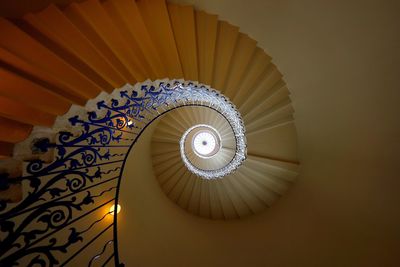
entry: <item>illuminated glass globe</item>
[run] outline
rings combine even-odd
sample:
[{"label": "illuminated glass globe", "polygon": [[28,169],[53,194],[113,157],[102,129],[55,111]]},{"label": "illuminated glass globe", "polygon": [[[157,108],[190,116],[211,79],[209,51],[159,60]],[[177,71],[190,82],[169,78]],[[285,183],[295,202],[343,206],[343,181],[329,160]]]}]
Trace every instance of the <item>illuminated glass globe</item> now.
[{"label": "illuminated glass globe", "polygon": [[115,208],[115,205],[112,205],[109,210],[109,212],[112,216],[113,215],[116,209],[117,214],[121,211],[121,207],[118,203],[117,208]]},{"label": "illuminated glass globe", "polygon": [[210,127],[210,128],[203,127],[196,133],[195,133],[192,139],[192,148],[196,155],[203,158],[209,158],[215,155],[219,151],[220,147],[220,140],[219,135],[216,131],[216,130]]}]

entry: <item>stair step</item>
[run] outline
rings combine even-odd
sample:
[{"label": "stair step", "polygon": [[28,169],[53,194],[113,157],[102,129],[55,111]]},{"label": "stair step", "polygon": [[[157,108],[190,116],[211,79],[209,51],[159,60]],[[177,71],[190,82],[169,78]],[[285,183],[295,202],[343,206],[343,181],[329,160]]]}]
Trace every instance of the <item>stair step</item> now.
[{"label": "stair step", "polygon": [[181,195],[180,196],[178,201],[178,205],[187,210],[191,199],[194,186],[196,180],[198,180],[198,177],[186,170],[186,182],[183,190]]},{"label": "stair step", "polygon": [[194,11],[192,6],[182,6],[174,4],[168,4],[168,10],[172,28],[178,52],[183,72],[183,76],[187,80],[198,81],[198,72],[197,49],[196,35],[195,20]]},{"label": "stair step", "polygon": [[[100,26],[94,24],[90,19],[86,17],[86,14],[81,6],[75,3],[72,3],[63,10],[64,14],[68,19],[86,38],[96,49],[108,62],[112,67],[119,75],[124,83],[130,83],[134,84],[136,80],[122,60],[119,58],[124,55],[120,53],[116,55],[112,48],[108,44],[102,35],[98,32],[97,28]],[[91,16],[95,16],[94,14]]]},{"label": "stair step", "polygon": [[132,78],[128,81],[133,84],[137,82],[145,80],[147,75],[145,67],[138,57],[131,49],[130,45],[122,36],[111,18],[100,3],[96,0],[87,0],[78,4],[74,3],[70,6],[75,18],[80,18],[78,19],[82,24],[78,26],[87,25],[90,27],[91,37],[96,35],[98,40],[108,48],[125,68],[127,72],[127,77]]},{"label": "stair step", "polygon": [[209,188],[210,184],[208,180],[202,179],[201,182],[201,188],[200,192],[201,192],[200,198],[199,211],[199,215],[205,217],[211,217],[211,213],[210,196],[210,190]]},{"label": "stair step", "polygon": [[262,131],[257,134],[247,134],[248,154],[251,155],[253,154],[258,155],[262,155],[266,157],[275,158],[276,160],[280,160],[292,162],[297,160],[297,143],[295,125],[292,123],[287,123],[273,128],[268,131]]},{"label": "stair step", "polygon": [[237,89],[233,91],[231,98],[232,102],[239,106],[241,105],[246,98],[243,96],[250,92],[251,92],[252,88],[255,88],[257,84],[261,81],[262,74],[270,63],[271,59],[260,47],[256,47],[255,51],[250,62],[246,68],[245,72],[241,81]]},{"label": "stair step", "polygon": [[246,95],[242,96],[245,98],[243,102],[237,105],[239,107],[239,111],[244,115],[251,111],[254,106],[258,104],[260,99],[265,99],[268,95],[269,91],[278,83],[281,81],[282,76],[275,66],[270,63],[265,71],[262,75],[261,82],[257,84],[257,86],[248,91]]},{"label": "stair step", "polygon": [[247,121],[250,122],[259,118],[260,114],[264,113],[264,114],[270,109],[277,104],[281,102],[288,101],[290,102],[289,96],[289,92],[287,88],[282,81],[272,88],[262,101],[258,101],[261,102],[255,106],[254,106],[252,110],[246,114],[245,113],[242,117],[245,122]]},{"label": "stair step", "polygon": [[214,185],[215,185],[218,197],[220,199],[223,213],[225,219],[235,219],[239,218],[239,214],[234,205],[228,194],[226,189],[222,181],[223,180],[217,180]]},{"label": "stair step", "polygon": [[[23,21],[19,22],[19,27],[25,31],[68,64],[72,66],[84,76],[95,84],[100,88],[110,93],[116,87],[122,85],[116,83],[111,79],[109,77],[107,72],[111,70],[107,66],[106,62],[102,61],[94,52],[95,51],[86,46],[87,40],[80,35],[78,30],[65,18],[60,11],[60,17],[45,16],[43,12],[35,15],[29,14],[25,16]],[[65,24],[57,23],[58,22],[66,22]],[[49,12],[52,14],[58,14],[54,12]],[[75,40],[72,42],[69,40]]]},{"label": "stair step", "polygon": [[136,3],[139,9],[142,18],[146,26],[147,30],[151,35],[152,40],[161,58],[165,64],[165,66],[169,78],[183,78],[183,72],[178,53],[172,28],[166,3],[164,0],[155,0],[151,1],[139,0]]},{"label": "stair step", "polygon": [[[126,22],[121,14],[123,14],[127,11],[122,11],[123,7],[122,5],[125,3],[124,7],[130,7],[135,4],[133,0],[129,4],[124,1],[114,2],[116,1],[103,1],[102,5],[104,9],[109,16],[115,27],[119,32],[122,40],[127,44],[132,55],[135,60],[136,64],[141,68],[144,75],[143,79],[149,79],[154,80],[159,77],[154,70],[154,65],[152,66],[148,60],[143,52],[143,45],[140,45],[140,40],[141,39],[137,40],[132,33],[132,28],[135,28],[131,24]],[[132,14],[129,16],[132,17]]]},{"label": "stair step", "polygon": [[179,188],[181,187],[177,187],[177,186],[182,179],[184,179],[185,172],[186,172],[185,168],[179,168],[176,173],[172,176],[164,183],[163,182],[162,188],[163,190],[166,194],[168,196],[174,201],[176,201],[178,199],[181,192],[179,192]]},{"label": "stair step", "polygon": [[53,123],[56,118],[56,116],[28,106],[21,104],[20,102],[14,101],[8,98],[0,96],[0,115],[19,122],[32,125],[48,126],[52,126]]},{"label": "stair step", "polygon": [[10,148],[9,148],[7,143],[11,143],[14,144],[21,141],[25,140],[29,135],[32,129],[32,126],[27,124],[18,122],[11,119],[5,118],[2,116],[0,116],[0,141],[4,142],[4,147],[8,147],[6,150],[8,155],[10,151]]},{"label": "stair step", "polygon": [[175,166],[170,167],[163,171],[161,171],[157,178],[161,186],[162,186],[169,181],[168,180],[174,177],[176,173],[177,173],[181,170],[186,170],[184,165],[181,163],[179,164],[175,164]]},{"label": "stair step", "polygon": [[152,150],[152,154],[154,155],[168,153],[172,152],[180,150],[179,149],[179,147],[175,144],[174,143],[158,142],[154,141],[156,142],[153,142]]},{"label": "stair step", "polygon": [[196,19],[197,46],[198,62],[198,72],[199,81],[205,84],[210,85],[212,84],[213,76],[213,71],[215,51],[217,37],[218,21],[218,17],[215,15],[211,15],[206,13],[202,11],[195,11]]},{"label": "stair step", "polygon": [[139,9],[135,1],[127,0],[114,0],[105,2],[110,6],[109,9],[112,7],[116,18],[119,14],[119,21],[118,25],[121,30],[123,28],[124,35],[130,35],[136,42],[151,68],[153,73],[155,74],[156,78],[162,78],[167,77],[167,73],[165,67],[153,41],[152,41],[150,32],[147,30],[146,26]]},{"label": "stair step", "polygon": [[63,97],[71,103],[81,105],[85,105],[87,98],[80,94],[76,94],[73,89],[70,89],[71,85],[64,81],[62,77],[57,77],[48,73],[45,69],[41,69],[36,67],[32,65],[27,61],[0,47],[0,63],[1,67],[10,71],[17,75],[46,89],[58,95]]},{"label": "stair step", "polygon": [[299,163],[279,160],[266,158],[267,157],[261,157],[249,154],[245,164],[248,166],[248,167],[263,173],[267,173],[284,180],[292,183],[297,176],[298,174]]},{"label": "stair step", "polygon": [[209,188],[210,204],[211,218],[216,219],[225,219],[223,209],[216,185],[216,183],[219,181],[213,180],[211,181],[209,181]]},{"label": "stair step", "polygon": [[219,21],[218,26],[217,39],[214,57],[214,66],[212,87],[218,90],[223,90],[228,74],[231,61],[233,54],[237,41],[239,35],[239,31],[238,27],[236,27],[224,21]]},{"label": "stair step", "polygon": [[[272,205],[272,203],[276,200],[277,196],[275,193],[265,189],[265,188],[255,181],[247,176],[241,171],[243,170],[238,170],[234,175],[237,177],[241,184],[245,187],[250,191],[252,196],[257,198],[263,205],[268,207]],[[253,207],[257,207],[256,203],[255,205],[254,203]]]},{"label": "stair step", "polygon": [[177,157],[180,157],[180,153],[178,149],[177,151],[171,152],[170,153],[156,156],[153,155],[153,164],[156,166],[163,163],[173,159]]},{"label": "stair step", "polygon": [[257,42],[251,38],[247,35],[240,33],[238,37],[236,46],[232,56],[231,62],[229,63],[230,67],[224,86],[221,90],[224,95],[231,99],[232,99],[246,71],[254,53],[255,53],[256,47]]},{"label": "stair step", "polygon": [[21,104],[31,108],[40,110],[40,111],[54,115],[61,115],[68,111],[71,103],[57,94],[52,93],[36,84],[29,81],[15,74],[4,69],[0,68],[0,77],[3,77],[0,80],[0,94],[5,97],[11,100],[9,101],[17,102]]},{"label": "stair step", "polygon": [[264,126],[281,119],[287,117],[295,112],[291,104],[289,99],[287,99],[273,107],[264,114],[255,120],[247,126],[248,132],[256,131],[262,129]]},{"label": "stair step", "polygon": [[248,215],[252,213],[248,205],[244,202],[242,197],[238,191],[238,190],[232,183],[230,177],[226,177],[222,182],[227,194],[233,205],[237,214],[239,217],[243,217]]},{"label": "stair step", "polygon": [[239,177],[236,173],[227,178],[229,179],[231,184],[233,185],[240,196],[249,208],[250,209],[252,214],[259,212],[265,208],[265,203],[261,200],[258,198],[257,193],[253,191],[251,186],[246,186],[246,179],[242,177]]},{"label": "stair step", "polygon": [[[76,95],[84,97],[86,100],[97,96],[102,91],[99,87],[84,76],[72,66],[71,66],[43,45],[26,33],[4,18],[0,18],[0,29],[2,33],[0,37],[0,45],[5,49],[27,62],[34,68],[42,69],[51,75],[63,80]],[[13,36],[13,38],[9,38],[9,36]]]},{"label": "stair step", "polygon": [[168,161],[160,163],[161,164],[154,165],[154,169],[157,176],[166,171],[173,166],[178,164],[182,162],[181,158],[179,156],[175,156],[175,157]]}]

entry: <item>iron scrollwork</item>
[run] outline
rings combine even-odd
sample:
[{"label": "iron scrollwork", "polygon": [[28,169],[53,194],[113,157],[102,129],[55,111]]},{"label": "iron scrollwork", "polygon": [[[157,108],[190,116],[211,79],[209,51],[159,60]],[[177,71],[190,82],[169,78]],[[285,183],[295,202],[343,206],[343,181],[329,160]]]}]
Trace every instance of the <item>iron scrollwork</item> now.
[{"label": "iron scrollwork", "polygon": [[[68,126],[75,132],[59,131],[55,144],[46,139],[40,140],[35,146],[43,152],[54,148],[55,156],[53,162],[47,164],[39,160],[30,161],[24,168],[24,175],[11,181],[15,183],[21,183],[24,188],[25,195],[22,201],[15,204],[0,199],[0,266],[64,266],[107,230],[103,230],[93,238],[92,230],[101,224],[106,215],[97,217],[93,214],[101,208],[118,202],[118,195],[123,165],[130,148],[148,125],[162,114],[178,107],[190,105],[198,105],[218,109],[213,98],[217,98],[227,105],[231,105],[219,93],[204,86],[198,86],[190,83],[185,86],[177,82],[169,83],[162,82],[157,85],[143,85],[136,91],[129,85],[119,91],[119,98],[107,102],[102,100],[97,103],[95,111],[88,111],[85,118],[74,114],[67,120]],[[114,215],[113,230],[113,254],[107,260],[114,258],[115,266],[124,266],[119,262],[117,240],[117,216]],[[90,218],[89,227],[82,227],[78,222]],[[66,239],[58,236],[61,231],[66,233]],[[74,250],[73,256],[68,254]],[[92,264],[92,259],[88,264]]]}]

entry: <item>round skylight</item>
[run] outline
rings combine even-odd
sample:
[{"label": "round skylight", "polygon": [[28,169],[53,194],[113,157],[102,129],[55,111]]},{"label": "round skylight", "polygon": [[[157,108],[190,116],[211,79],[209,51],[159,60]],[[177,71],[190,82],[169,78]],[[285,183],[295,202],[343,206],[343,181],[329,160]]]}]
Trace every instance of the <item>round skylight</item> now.
[{"label": "round skylight", "polygon": [[216,136],[214,136],[211,132],[206,130],[203,130],[199,132],[193,137],[193,143],[192,143],[195,153],[199,155],[199,156],[208,157],[216,153],[218,151],[214,151],[217,147],[217,142]]},{"label": "round skylight", "polygon": [[[201,124],[194,126],[185,131],[180,140],[179,144],[181,157],[188,170],[198,176],[208,180],[221,178],[234,172],[243,162],[246,158],[247,153],[247,149],[244,124],[240,115],[233,103],[223,96],[218,91],[200,86],[201,87],[191,86],[185,86],[180,84],[171,88],[175,89],[170,91],[172,96],[179,95],[177,99],[185,100],[192,104],[207,107],[214,110],[224,117],[229,125],[233,133],[235,142],[235,150],[233,156],[229,162],[222,166],[216,169],[208,169],[207,162],[203,161],[199,158],[214,160],[218,160],[224,158],[224,153],[220,153],[223,141],[218,131],[209,125]],[[204,131],[214,136],[215,143],[209,139],[202,140],[200,135],[195,147],[194,140],[196,135]],[[217,157],[221,154],[221,158]]]}]

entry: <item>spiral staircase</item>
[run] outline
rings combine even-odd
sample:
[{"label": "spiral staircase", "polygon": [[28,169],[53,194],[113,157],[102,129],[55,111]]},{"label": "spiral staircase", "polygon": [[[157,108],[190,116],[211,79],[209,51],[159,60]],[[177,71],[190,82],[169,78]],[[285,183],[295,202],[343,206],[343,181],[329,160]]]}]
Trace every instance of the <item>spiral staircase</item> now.
[{"label": "spiral staircase", "polygon": [[[228,219],[237,218],[256,213],[271,205],[277,198],[285,192],[287,188],[297,175],[296,170],[297,164],[268,157],[253,152],[252,148],[258,146],[251,143],[254,139],[251,135],[252,131],[247,131],[248,141],[248,158],[237,171],[220,179],[207,180],[199,178],[187,169],[182,160],[178,144],[185,131],[194,125],[209,125],[215,128],[221,135],[223,147],[219,153],[207,161],[198,157],[192,152],[188,151],[188,157],[204,169],[217,167],[228,163],[234,152],[235,141],[229,125],[219,114],[200,107],[174,110],[161,119],[153,135],[152,144],[154,170],[157,178],[163,190],[169,198],[183,208],[194,214],[213,219]],[[256,138],[267,139],[271,138],[269,134],[274,131],[267,126],[262,128],[261,134],[256,135]],[[288,131],[287,127],[278,124],[277,129]],[[268,151],[266,146],[264,151]],[[258,147],[259,151],[263,148]]]},{"label": "spiral staircase", "polygon": [[[89,0],[61,7],[52,5],[39,12],[28,14],[19,19],[0,18],[0,147],[2,179],[1,204],[1,240],[6,241],[1,249],[0,265],[19,263],[28,266],[38,264],[44,266],[82,264],[105,266],[118,265],[125,261],[117,256],[117,214],[107,210],[112,203],[117,204],[122,172],[128,152],[135,153],[135,142],[150,123],[156,124],[154,133],[151,139],[153,171],[162,190],[175,203],[192,214],[211,219],[236,219],[260,212],[269,206],[284,193],[295,179],[298,171],[296,133],[289,91],[278,69],[257,42],[234,26],[208,13],[161,0]],[[175,85],[214,93],[232,101],[245,125],[247,146],[246,159],[237,170],[217,179],[205,179],[191,172],[182,160],[181,138],[188,129],[196,125],[208,125],[220,134],[221,148],[214,158],[204,159],[194,154],[189,145],[183,152],[194,165],[206,170],[219,169],[228,164],[237,152],[237,143],[229,121],[218,110],[198,101],[176,108],[161,102],[159,96]],[[67,216],[62,214],[57,223],[35,213],[44,207],[43,213],[51,213],[48,204],[62,199],[70,199],[69,205],[80,211]],[[156,114],[144,109],[121,114],[127,110],[124,104],[142,100],[153,93],[157,101]],[[67,178],[76,169],[86,169],[85,177],[93,184],[84,186]],[[60,171],[67,182],[63,187],[40,189],[43,184],[58,184],[50,176]],[[112,129],[111,138],[90,135],[91,127]],[[93,210],[102,210],[103,214],[114,214],[113,222],[104,230],[98,227],[105,217]],[[34,223],[25,229],[27,216],[33,220],[33,214],[48,225],[44,228],[36,228]],[[60,239],[52,238],[63,233],[69,238],[65,245],[55,246]],[[78,153],[77,147],[92,150],[94,157]],[[64,160],[69,152],[77,154],[74,163]],[[28,199],[42,191],[48,193],[37,198],[38,204]],[[108,239],[97,238],[109,229],[113,231]],[[70,223],[76,224],[75,230],[70,235]],[[111,113],[120,116],[117,122]],[[83,200],[75,207],[77,199]],[[52,252],[48,254],[42,252],[47,249]],[[121,131],[121,135],[115,135],[115,131]],[[113,242],[114,251],[109,251]],[[78,197],[87,193],[86,198]]]}]

